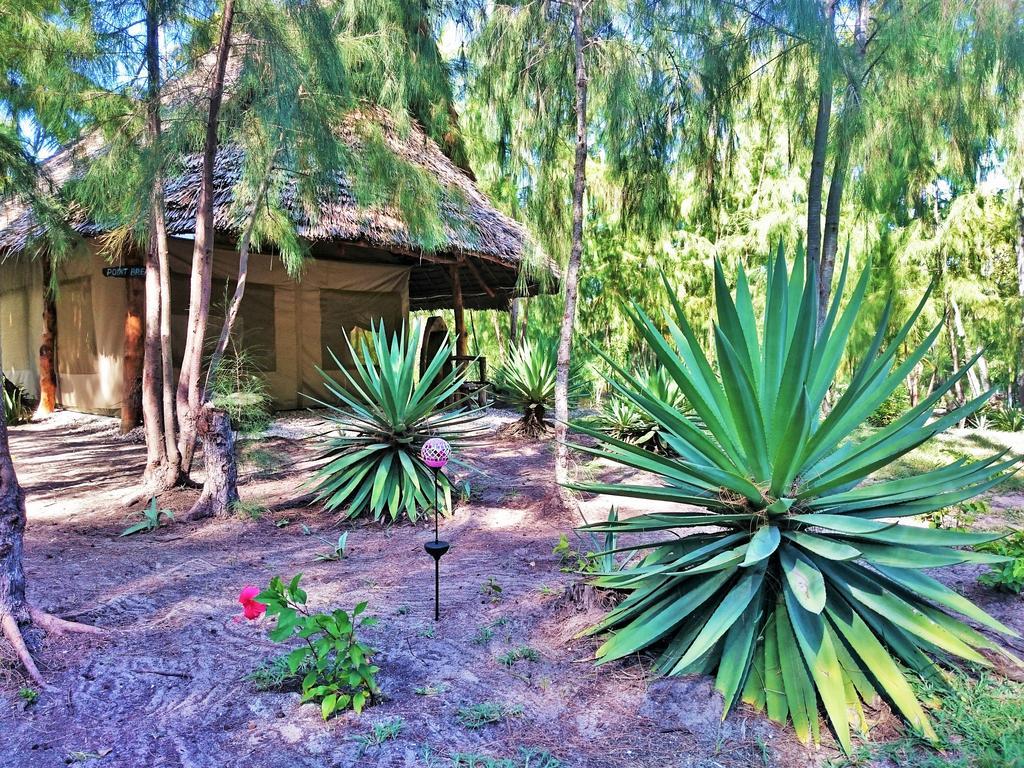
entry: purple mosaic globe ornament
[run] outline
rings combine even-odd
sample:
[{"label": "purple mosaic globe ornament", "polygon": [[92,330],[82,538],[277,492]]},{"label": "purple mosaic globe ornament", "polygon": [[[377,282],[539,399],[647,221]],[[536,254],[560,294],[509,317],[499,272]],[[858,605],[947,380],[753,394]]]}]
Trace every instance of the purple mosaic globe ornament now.
[{"label": "purple mosaic globe ornament", "polygon": [[451,447],[448,442],[440,438],[430,438],[423,444],[420,455],[425,464],[432,469],[441,469],[446,465],[451,455]]}]

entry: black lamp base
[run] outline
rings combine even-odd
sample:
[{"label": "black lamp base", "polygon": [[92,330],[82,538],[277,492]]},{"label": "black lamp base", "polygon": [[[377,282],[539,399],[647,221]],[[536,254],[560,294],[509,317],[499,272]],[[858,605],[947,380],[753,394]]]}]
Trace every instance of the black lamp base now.
[{"label": "black lamp base", "polygon": [[432,556],[435,560],[439,560],[442,556],[448,552],[450,548],[450,543],[446,541],[429,541],[424,544],[425,551]]}]

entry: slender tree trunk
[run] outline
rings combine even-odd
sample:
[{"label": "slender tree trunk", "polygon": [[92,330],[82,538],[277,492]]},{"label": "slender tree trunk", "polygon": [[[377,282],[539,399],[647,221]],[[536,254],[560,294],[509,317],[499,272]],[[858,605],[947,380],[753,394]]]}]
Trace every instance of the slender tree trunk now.
[{"label": "slender tree trunk", "polygon": [[1016,378],[1014,390],[1014,400],[1019,408],[1024,402],[1024,176],[1018,181],[1016,199],[1017,227],[1017,234],[1015,247],[1016,257],[1018,296],[1020,300],[1021,317],[1018,332],[1019,336],[1018,347]]},{"label": "slender tree trunk", "polygon": [[817,328],[820,333],[827,316],[838,246],[841,208],[850,149],[848,138],[841,138],[838,143],[834,160],[825,213],[821,258],[818,273],[818,292],[819,298]]},{"label": "slender tree trunk", "polygon": [[[123,348],[121,416],[120,430],[123,435],[142,423],[142,388],[144,347],[145,281],[130,276],[126,281],[126,305]],[[134,251],[126,261],[129,266],[142,266],[145,262]]]},{"label": "slender tree trunk", "polygon": [[[20,654],[23,650],[17,647],[20,641],[24,647],[22,632],[31,625],[31,617],[25,591],[25,577],[22,560],[23,550],[23,537],[26,521],[24,495],[17,478],[10,452],[4,408],[0,408],[0,622],[4,634]],[[43,679],[32,662],[27,648],[24,648],[27,671],[37,683]]]},{"label": "slender tree trunk", "polygon": [[166,446],[163,432],[161,402],[162,393],[160,335],[160,292],[159,259],[157,254],[156,237],[153,233],[155,217],[151,213],[150,220],[151,235],[146,254],[145,301],[146,313],[142,389],[142,400],[143,420],[147,451],[147,465],[143,476],[147,485],[156,482],[158,476],[164,469],[167,461]]},{"label": "slender tree trunk", "polygon": [[520,308],[519,299],[514,297],[510,300],[509,313],[509,347],[516,346],[518,342],[518,331]]},{"label": "slender tree trunk", "polygon": [[[958,349],[962,344],[965,356],[970,355],[970,347],[959,306],[955,299],[950,295],[949,301],[952,311],[953,327],[957,340],[954,344]],[[978,360],[977,365],[970,368],[967,373],[967,377],[972,399],[979,397],[987,386],[979,375],[979,371],[984,371],[984,380],[987,381],[987,363],[982,355]]]},{"label": "slender tree trunk", "polygon": [[587,138],[587,109],[588,85],[584,47],[584,0],[573,0],[573,37],[575,52],[575,89],[576,137],[572,207],[572,229],[570,254],[564,280],[564,308],[557,353],[556,374],[554,399],[556,448],[555,473],[560,495],[564,505],[570,502],[569,491],[562,486],[568,481],[569,450],[566,441],[568,422],[568,395],[572,340],[575,322],[579,273],[582,259],[584,226],[584,199],[586,190]]},{"label": "slender tree trunk", "polygon": [[56,368],[57,330],[56,283],[51,255],[47,253],[42,257],[43,280],[43,300],[42,323],[38,362],[40,398],[35,417],[47,416],[55,411],[57,399],[57,377]]},{"label": "slender tree trunk", "polygon": [[[461,357],[467,356],[468,352],[464,304],[459,269],[458,265],[454,265],[449,268],[453,294],[453,310],[455,329],[455,340],[456,356]],[[456,368],[460,370],[465,366],[464,361],[459,361]]]},{"label": "slender tree trunk", "polygon": [[173,368],[170,345],[170,293],[167,236],[164,209],[163,175],[160,169],[162,126],[160,110],[162,86],[159,33],[160,20],[157,0],[146,0],[146,17],[147,119],[146,128],[148,146],[158,167],[154,175],[150,199],[150,221],[149,242],[146,254],[146,317],[143,371],[143,413],[147,450],[147,465],[144,477],[147,492],[164,490],[176,484],[180,476],[180,462],[177,445],[172,374]]},{"label": "slender tree trunk", "polygon": [[[952,311],[951,308],[947,308],[946,319],[946,329],[949,345],[951,360],[952,371],[955,372],[960,369],[960,356],[957,341],[957,337],[953,327]],[[959,406],[965,403],[962,381],[962,378],[956,382],[953,388],[954,406]],[[947,294],[947,306],[951,303]]]},{"label": "slender tree trunk", "polygon": [[226,68],[230,49],[234,7],[234,0],[225,0],[221,21],[217,55],[209,91],[209,104],[195,228],[187,333],[176,398],[180,430],[180,450],[183,472],[190,472],[194,453],[199,413],[203,401],[201,382],[203,351],[209,312],[212,274],[212,254],[215,234],[213,220],[214,194],[213,181],[214,167],[218,146],[218,117],[223,96]]},{"label": "slender tree trunk", "polygon": [[819,53],[818,90],[818,102],[812,149],[811,167],[808,183],[807,218],[807,238],[806,259],[808,267],[807,274],[819,265],[821,252],[821,215],[824,174],[833,100],[832,65],[832,40],[834,33],[834,0],[824,0],[824,21],[822,49]]}]

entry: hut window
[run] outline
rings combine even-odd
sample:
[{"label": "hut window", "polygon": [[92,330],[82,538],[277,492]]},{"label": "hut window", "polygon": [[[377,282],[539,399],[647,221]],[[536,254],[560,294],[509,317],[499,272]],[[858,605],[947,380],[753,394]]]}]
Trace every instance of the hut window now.
[{"label": "hut window", "polygon": [[91,280],[88,276],[61,283],[58,299],[57,365],[60,373],[75,375],[95,374],[97,370],[97,350],[92,297]]},{"label": "hut window", "polygon": [[403,298],[401,293],[320,289],[320,316],[321,354],[322,368],[330,370],[337,370],[331,352],[347,367],[352,366],[352,357],[345,341],[345,337],[358,349],[360,336],[381,320],[391,329],[398,328],[403,320]]}]

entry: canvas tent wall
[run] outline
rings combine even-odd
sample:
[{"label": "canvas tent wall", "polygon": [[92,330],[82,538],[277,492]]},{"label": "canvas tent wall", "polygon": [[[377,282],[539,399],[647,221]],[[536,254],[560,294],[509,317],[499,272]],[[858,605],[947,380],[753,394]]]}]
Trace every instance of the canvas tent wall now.
[{"label": "canvas tent wall", "polygon": [[[349,361],[343,335],[352,339],[379,320],[389,328],[400,328],[409,312],[409,266],[360,263],[310,258],[298,280],[289,276],[279,260],[270,255],[254,254],[250,260],[248,282],[237,325],[239,343],[247,348],[268,384],[275,409],[292,409],[315,404],[304,395],[324,396],[326,392],[315,366],[338,373],[328,348],[345,364]],[[87,241],[59,269],[57,348],[58,402],[68,409],[111,414],[121,406],[126,280],[102,275],[107,263],[94,241]],[[36,349],[41,328],[43,278],[38,262],[23,261],[3,264],[0,315],[5,372],[38,395],[38,358]],[[172,341],[177,363],[181,360],[187,320],[192,242],[177,238],[170,243],[172,279]],[[237,279],[237,252],[215,249],[209,343],[220,331],[221,313]]]}]

